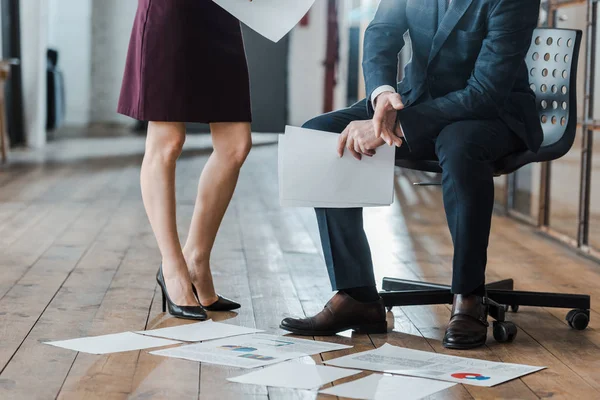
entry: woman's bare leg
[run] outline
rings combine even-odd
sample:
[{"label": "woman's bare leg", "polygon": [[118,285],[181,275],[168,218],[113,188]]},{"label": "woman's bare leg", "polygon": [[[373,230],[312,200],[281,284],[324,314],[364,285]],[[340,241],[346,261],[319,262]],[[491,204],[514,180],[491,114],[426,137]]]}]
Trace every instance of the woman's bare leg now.
[{"label": "woman's bare leg", "polygon": [[141,171],[141,183],[143,202],[162,256],[163,272],[169,296],[174,303],[181,306],[197,306],[198,304],[192,291],[191,281],[183,255],[178,235],[176,223],[175,177],[176,161],[181,153],[185,138],[185,127],[184,123],[150,122],[146,142],[146,148]]},{"label": "woman's bare leg", "polygon": [[199,182],[198,193],[189,233],[183,251],[191,278],[198,292],[199,300],[202,305],[208,306],[218,300],[214,287],[210,267],[210,256],[217,232],[235,189],[240,170],[252,146],[250,123],[212,123],[211,130],[214,150],[203,170]]}]

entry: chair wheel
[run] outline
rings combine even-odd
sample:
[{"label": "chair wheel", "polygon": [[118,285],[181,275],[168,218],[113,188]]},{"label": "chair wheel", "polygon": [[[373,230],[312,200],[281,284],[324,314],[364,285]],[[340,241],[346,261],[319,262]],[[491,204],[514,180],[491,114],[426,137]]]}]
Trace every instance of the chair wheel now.
[{"label": "chair wheel", "polygon": [[515,324],[507,321],[501,322],[495,321],[493,327],[493,335],[495,340],[500,343],[507,343],[512,342],[515,338],[517,334],[517,328]]},{"label": "chair wheel", "polygon": [[512,309],[510,310],[514,313],[517,313],[519,309],[519,305],[513,305],[509,307]]},{"label": "chair wheel", "polygon": [[387,308],[387,312],[391,312],[393,308],[392,306],[388,306]]},{"label": "chair wheel", "polygon": [[582,330],[586,329],[589,323],[589,310],[575,309],[568,312],[566,319],[570,327],[577,330]]}]

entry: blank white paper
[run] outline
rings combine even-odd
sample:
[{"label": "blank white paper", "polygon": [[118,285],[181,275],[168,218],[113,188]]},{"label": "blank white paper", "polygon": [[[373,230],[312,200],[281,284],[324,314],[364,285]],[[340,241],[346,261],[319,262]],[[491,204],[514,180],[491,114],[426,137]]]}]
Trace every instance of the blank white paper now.
[{"label": "blank white paper", "polygon": [[376,207],[388,204],[367,204],[365,203],[361,204],[353,203],[331,202],[309,201],[298,200],[284,199],[282,195],[282,185],[281,183],[283,178],[282,167],[283,160],[285,156],[285,152],[287,148],[284,143],[286,135],[280,133],[279,137],[278,158],[278,170],[280,201],[280,205],[283,207],[296,207],[319,208],[347,208],[370,207]]},{"label": "blank white paper", "polygon": [[113,334],[91,337],[87,337],[68,340],[49,342],[45,342],[45,344],[86,353],[95,354],[105,354],[161,347],[182,343],[181,342],[159,338],[148,337],[131,332],[122,332],[124,333]]},{"label": "blank white paper", "polygon": [[143,335],[160,337],[189,342],[197,342],[255,333],[263,331],[257,329],[216,322],[211,320],[207,321],[170,327],[144,331],[135,332]]},{"label": "blank white paper", "polygon": [[244,375],[233,378],[228,378],[229,381],[245,384],[251,384],[265,386],[309,390],[316,389],[328,383],[354,375],[361,373],[363,371],[337,368],[318,365],[311,365],[292,362],[288,362],[272,366]]},{"label": "blank white paper", "polygon": [[470,358],[445,355],[436,353],[409,349],[386,344],[378,349],[357,353],[324,362],[327,364],[342,367],[376,371],[400,375],[419,377],[483,387],[491,387],[541,370],[545,367],[495,362]]},{"label": "blank white paper", "polygon": [[215,0],[213,1],[249,27],[258,33],[272,41],[277,42],[293,29],[306,14],[316,0],[256,0],[252,1],[248,0]]},{"label": "blank white paper", "polygon": [[382,206],[390,205],[393,201],[393,190],[395,147],[381,146],[373,157],[364,157],[360,161],[353,158],[349,152],[345,152],[341,159],[337,154],[338,134],[288,126],[285,134],[279,143],[279,166],[280,202],[282,206],[326,207],[335,208]]},{"label": "blank white paper", "polygon": [[339,385],[320,391],[320,393],[346,398],[376,400],[387,400],[391,399],[414,400],[421,399],[456,385],[455,384],[446,382],[430,380],[421,378],[396,376],[386,376],[374,374],[367,377]]}]

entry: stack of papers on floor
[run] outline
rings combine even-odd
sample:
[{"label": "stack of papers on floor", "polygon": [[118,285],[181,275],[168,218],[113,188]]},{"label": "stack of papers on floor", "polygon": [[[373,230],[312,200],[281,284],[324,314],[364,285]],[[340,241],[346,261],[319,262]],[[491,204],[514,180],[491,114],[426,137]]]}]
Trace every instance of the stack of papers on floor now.
[{"label": "stack of papers on floor", "polygon": [[280,135],[278,160],[279,166],[279,186],[280,202],[282,206],[297,207],[347,208],[360,207],[389,206],[393,201],[393,189],[395,148],[386,145],[379,147],[373,157],[363,157],[359,162],[346,150],[342,158],[337,155],[338,134],[288,126],[284,135]]}]

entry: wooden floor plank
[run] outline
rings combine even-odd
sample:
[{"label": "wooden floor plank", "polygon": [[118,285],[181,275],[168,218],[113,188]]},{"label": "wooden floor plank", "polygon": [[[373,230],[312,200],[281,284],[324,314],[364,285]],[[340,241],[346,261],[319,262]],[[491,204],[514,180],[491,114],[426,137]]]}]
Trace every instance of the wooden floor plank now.
[{"label": "wooden floor plank", "polygon": [[42,342],[80,337],[94,334],[91,323],[129,246],[133,234],[139,226],[139,215],[133,214],[130,207],[122,206],[112,212],[108,209],[111,219],[91,247],[65,282],[2,374],[3,383],[0,387],[0,398],[13,399],[35,398],[40,399],[55,399],[77,355],[75,352],[41,344]]},{"label": "wooden floor plank", "polygon": [[[95,335],[140,330],[144,329],[148,321],[150,307],[155,291],[155,283],[154,276],[158,267],[159,256],[147,224],[140,223],[130,246],[95,316],[90,329]],[[114,399],[127,398],[133,386],[134,376],[140,353],[139,351],[99,356],[79,353],[65,381],[59,396],[64,399],[93,398],[109,398]],[[138,203],[133,203],[131,211],[140,222],[144,220],[144,212]]]}]

